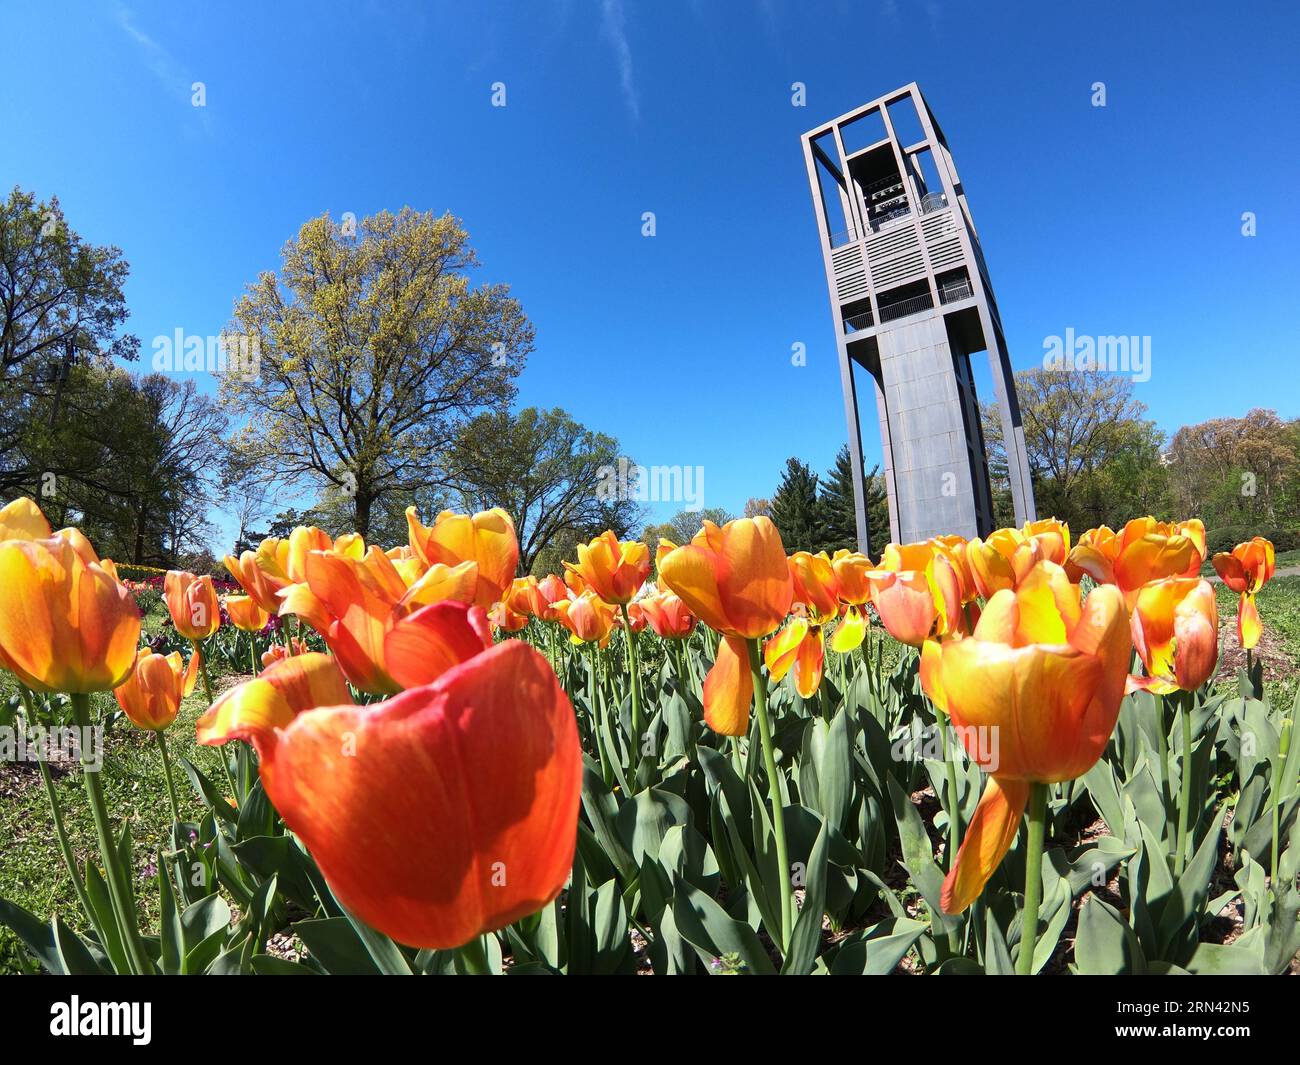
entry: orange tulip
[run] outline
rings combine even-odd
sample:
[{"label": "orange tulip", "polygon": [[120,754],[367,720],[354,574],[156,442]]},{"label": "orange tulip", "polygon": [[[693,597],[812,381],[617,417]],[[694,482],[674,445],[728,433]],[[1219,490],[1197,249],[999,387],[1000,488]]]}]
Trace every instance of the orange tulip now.
[{"label": "orange tulip", "polygon": [[165,655],[153,654],[147,646],[138,652],[133,668],[123,683],[114,689],[114,696],[129,720],[138,728],[149,731],[163,731],[176,719],[182,698],[192,692],[196,681],[198,657],[193,655],[188,669],[178,651]]},{"label": "orange tulip", "polygon": [[1176,690],[1195,691],[1212,676],[1217,662],[1218,619],[1216,598],[1210,582],[1197,578],[1172,577],[1149,583],[1139,590],[1131,618],[1132,640],[1147,672],[1145,677],[1129,677],[1129,691],[1144,689],[1159,694],[1168,694]]},{"label": "orange tulip", "polygon": [[648,618],[641,608],[641,601],[635,600],[627,605],[627,617],[626,621],[620,616],[616,616],[616,625],[628,628],[631,633],[640,633],[648,627]]},{"label": "orange tulip", "polygon": [[267,611],[252,596],[226,596],[225,605],[227,614],[233,626],[244,632],[259,632],[264,629],[269,619]]},{"label": "orange tulip", "polygon": [[219,602],[211,577],[207,575],[200,577],[186,571],[170,570],[164,578],[164,598],[173,622],[179,634],[192,641],[201,641],[216,632],[220,624]]},{"label": "orange tulip", "polygon": [[974,585],[980,596],[988,599],[999,590],[1013,589],[1043,556],[1039,540],[1018,529],[1005,528],[994,531],[987,539],[975,538],[969,541],[966,550],[966,558]]},{"label": "orange tulip", "polygon": [[705,721],[713,730],[726,735],[742,735],[746,732],[753,689],[747,641],[760,639],[779,628],[789,612],[793,597],[793,582],[780,536],[770,519],[761,516],[754,519],[737,519],[721,527],[707,521],[689,544],[667,553],[660,565],[660,582],[681,598],[693,614],[724,637],[704,686]]},{"label": "orange tulip", "polygon": [[410,947],[451,949],[536,911],[558,896],[568,879],[574,855],[581,787],[582,756],[572,707],[544,658],[523,642],[512,640],[473,656],[430,683],[373,706],[352,706],[334,661],[316,653],[289,659],[224,695],[198,724],[199,741],[211,745],[244,738],[256,746],[264,789],[289,828],[304,842],[341,905],[375,928]]},{"label": "orange tulip", "polygon": [[922,682],[930,698],[948,713],[970,756],[991,775],[942,890],[941,906],[949,914],[963,911],[977,896],[1013,842],[1032,784],[1069,780],[1084,774],[1100,757],[1113,730],[1124,693],[1131,652],[1127,613],[1119,589],[1098,586],[1083,603],[1061,567],[1044,561],[1023,576],[1017,588],[999,591],[989,600],[972,636],[925,645]]},{"label": "orange tulip", "polygon": [[1258,536],[1247,542],[1236,545],[1231,553],[1221,552],[1214,556],[1213,565],[1226,586],[1240,595],[1238,613],[1238,639],[1241,647],[1249,650],[1258,645],[1263,629],[1255,602],[1255,596],[1273,576],[1275,569],[1275,547],[1269,540]]},{"label": "orange tulip", "polygon": [[577,545],[578,560],[576,564],[565,562],[565,568],[578,573],[588,587],[607,602],[617,605],[629,603],[647,579],[650,569],[650,558],[646,544],[635,541],[619,541],[613,532],[606,531],[588,543]]},{"label": "orange tulip", "polygon": [[615,624],[616,613],[614,607],[589,590],[571,598],[558,600],[551,604],[556,614],[556,620],[569,630],[574,643],[596,643],[603,647],[608,643]]},{"label": "orange tulip", "polygon": [[[141,627],[140,613],[129,590],[100,563],[85,537],[75,530],[64,530],[50,538],[28,540],[10,539],[0,543],[0,665],[12,671],[27,687],[44,692],[86,693],[113,689],[125,679],[133,665]],[[32,522],[18,531],[39,531]]]},{"label": "orange tulip", "polygon": [[1074,579],[1085,572],[1099,583],[1116,585],[1123,592],[1127,606],[1131,609],[1142,586],[1149,582],[1171,576],[1192,576],[1199,570],[1204,554],[1204,530],[1199,520],[1172,524],[1146,517],[1131,520],[1118,535],[1106,527],[1087,531],[1070,553],[1068,570]]},{"label": "orange tulip", "polygon": [[815,694],[823,676],[824,660],[824,643],[821,628],[802,618],[793,618],[781,630],[767,640],[764,647],[764,659],[772,680],[778,683],[791,672],[796,689],[802,698],[809,699]]},{"label": "orange tulip", "polygon": [[806,551],[797,551],[788,560],[793,583],[793,600],[806,608],[809,619],[813,625],[822,625],[834,619],[839,614],[839,586],[832,560],[823,552],[814,555]]},{"label": "orange tulip", "polygon": [[257,555],[252,551],[245,551],[237,558],[229,554],[224,557],[224,565],[244,591],[261,609],[269,614],[278,613],[279,601],[276,592],[287,584],[276,584],[257,563]]},{"label": "orange tulip", "polygon": [[529,618],[527,614],[515,613],[506,602],[502,602],[494,605],[487,615],[490,622],[497,628],[505,632],[512,633],[521,631],[528,626]]},{"label": "orange tulip", "polygon": [[1023,531],[1025,537],[1035,542],[1038,549],[1037,553],[1040,558],[1063,566],[1068,558],[1071,547],[1071,541],[1069,525],[1054,518],[1047,518],[1025,524]]},{"label": "orange tulip", "polygon": [[264,668],[287,658],[308,653],[309,649],[305,641],[292,636],[289,640],[289,648],[280,643],[273,643],[268,650],[261,654],[261,663]]},{"label": "orange tulip", "polygon": [[426,606],[398,621],[384,638],[384,658],[393,677],[402,688],[413,688],[431,683],[454,666],[492,647],[493,641],[488,617],[481,608],[449,600]]},{"label": "orange tulip", "polygon": [[529,578],[525,591],[521,594],[523,611],[543,621],[555,621],[556,617],[553,605],[557,600],[569,597],[569,589],[561,578],[552,574],[539,580],[533,577]]},{"label": "orange tulip", "polygon": [[968,541],[963,537],[956,535],[946,535],[932,538],[930,542],[936,552],[944,557],[957,575],[961,590],[961,600],[963,605],[973,603],[980,594],[968,560]]},{"label": "orange tulip", "polygon": [[48,521],[34,501],[26,497],[21,497],[12,501],[0,510],[0,541],[13,540],[41,540],[51,538],[52,531]]},{"label": "orange tulip", "polygon": [[432,527],[426,527],[419,520],[416,507],[407,507],[408,535],[412,553],[430,566],[441,563],[449,568],[472,562],[475,568],[476,584],[472,602],[486,609],[502,599],[512,582],[518,565],[519,548],[513,523],[504,509],[496,508],[469,516],[447,510],[440,513]]},{"label": "orange tulip", "polygon": [[679,545],[665,538],[660,537],[656,548],[655,559],[655,571],[657,575],[660,572],[663,559],[673,551],[677,549]]},{"label": "orange tulip", "polygon": [[872,595],[872,601],[885,627],[895,639],[919,648],[926,640],[959,632],[964,622],[960,577],[946,555],[929,542],[908,545],[888,544],[882,557],[881,567],[866,574]]},{"label": "orange tulip", "polygon": [[635,601],[632,605],[637,607],[655,633],[662,638],[680,640],[689,637],[696,627],[697,620],[678,595],[662,589],[651,596]]},{"label": "orange tulip", "polygon": [[843,613],[831,639],[831,647],[838,653],[847,653],[860,646],[866,635],[868,622],[862,607],[870,601],[870,583],[866,576],[876,568],[869,558],[861,553],[840,549],[832,555],[831,563],[836,582],[839,601],[844,605]]}]

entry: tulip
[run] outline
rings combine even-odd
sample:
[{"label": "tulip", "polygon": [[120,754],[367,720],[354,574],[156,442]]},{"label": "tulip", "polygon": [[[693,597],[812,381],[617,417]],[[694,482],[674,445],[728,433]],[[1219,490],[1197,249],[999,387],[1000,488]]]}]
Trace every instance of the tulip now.
[{"label": "tulip", "polygon": [[179,634],[192,642],[202,641],[216,632],[220,624],[220,614],[218,598],[210,575],[196,577],[193,573],[171,570],[166,575],[164,583],[164,598],[173,622]]},{"label": "tulip", "polygon": [[269,615],[278,612],[279,600],[276,594],[284,584],[276,585],[262,568],[257,565],[257,555],[252,551],[245,551],[237,558],[231,555],[224,556],[224,564],[234,579],[254,603]]},{"label": "tulip", "polygon": [[1147,671],[1147,677],[1130,677],[1129,691],[1143,689],[1162,695],[1179,691],[1194,691],[1212,677],[1217,661],[1218,618],[1215,594],[1209,582],[1198,578],[1171,577],[1149,583],[1139,590],[1131,618],[1133,644]]},{"label": "tulip", "polygon": [[241,631],[253,633],[262,631],[268,623],[269,615],[252,596],[228,596],[225,601],[226,612],[233,626]]},{"label": "tulip", "polygon": [[631,601],[649,576],[650,558],[646,544],[635,541],[620,541],[612,531],[606,531],[588,543],[578,545],[578,563],[565,563],[566,570],[576,571],[588,587],[607,602],[616,605],[624,605]]},{"label": "tulip", "polygon": [[542,656],[521,641],[508,641],[452,667],[433,682],[369,707],[350,706],[342,676],[328,656],[312,654],[286,660],[223,696],[198,724],[199,741],[210,745],[245,738],[256,746],[265,793],[315,860],[342,907],[401,944],[428,949],[452,949],[537,911],[556,897],[568,879],[574,856],[581,786],[582,756],[572,707]]},{"label": "tulip", "polygon": [[776,847],[781,909],[780,945],[783,952],[789,948],[793,918],[793,899],[781,795],[767,706],[767,684],[762,675],[762,651],[758,641],[780,627],[790,610],[795,588],[779,533],[769,518],[734,519],[720,527],[707,520],[689,544],[667,553],[659,565],[660,582],[676,594],[700,620],[724,636],[702,689],[706,723],[717,732],[737,737],[747,732],[750,702],[754,704],[768,785]]},{"label": "tulip", "polygon": [[616,616],[613,606],[591,592],[584,592],[572,598],[557,600],[550,605],[556,611],[556,619],[570,631],[572,643],[593,643],[603,647],[607,644],[613,630]]},{"label": "tulip", "polygon": [[683,640],[689,637],[695,629],[697,619],[690,612],[681,598],[671,591],[661,590],[650,596],[636,601],[632,604],[647,621],[652,630],[661,638],[672,640]]},{"label": "tulip", "polygon": [[791,670],[796,690],[804,700],[810,699],[816,692],[822,679],[824,662],[824,646],[821,628],[802,618],[794,618],[776,634],[768,639],[764,647],[765,664],[773,681],[779,683]]},{"label": "tulip", "polygon": [[29,688],[45,692],[85,693],[113,690],[132,670],[141,627],[140,613],[129,590],[102,565],[83,536],[69,529],[47,539],[23,540],[12,539],[0,542],[0,663]]},{"label": "tulip", "polygon": [[1031,971],[1041,890],[1041,861],[1047,784],[1081,776],[1099,759],[1113,730],[1124,691],[1131,651],[1127,613],[1117,588],[1098,587],[1081,603],[1078,586],[1070,583],[1062,567],[1043,561],[1022,577],[1016,589],[1002,589],[989,600],[972,636],[927,645],[924,653],[932,662],[921,678],[929,697],[949,714],[969,753],[991,776],[943,888],[940,903],[946,913],[963,912],[978,895],[1014,840],[1021,814],[1030,806],[1024,929],[1016,971]]},{"label": "tulip", "polygon": [[[1146,669],[1147,677],[1129,677],[1129,691],[1145,689],[1164,696],[1179,693],[1177,702],[1183,742],[1183,764],[1173,871],[1180,875],[1185,865],[1191,791],[1191,752],[1192,748],[1191,701],[1180,693],[1193,692],[1212,677],[1217,661],[1218,620],[1216,597],[1209,582],[1198,578],[1173,577],[1149,583],[1139,590],[1131,618],[1132,641]],[[1161,758],[1167,760],[1163,706],[1159,722]]]},{"label": "tulip", "polygon": [[529,619],[527,614],[515,613],[504,601],[493,606],[487,615],[490,622],[499,630],[509,633],[514,633],[523,630],[528,625]]},{"label": "tulip", "polygon": [[481,609],[457,601],[449,600],[427,606],[398,621],[384,638],[384,658],[396,681],[403,688],[415,688],[431,683],[456,665],[492,647],[493,642],[488,615]]},{"label": "tulip", "polygon": [[[85,734],[91,724],[88,692],[112,690],[128,677],[134,665],[141,626],[140,613],[129,590],[118,580],[112,567],[102,564],[87,539],[76,529],[65,529],[52,536],[37,538],[49,528],[33,503],[19,499],[0,512],[5,540],[0,541],[0,664],[14,673],[26,688],[46,692],[69,693],[73,723]],[[127,876],[121,866],[94,757],[89,749],[82,751],[84,785],[98,841],[110,906],[120,931],[129,969],[139,975],[153,970],[139,933]],[[64,831],[52,783],[41,765],[63,855],[76,884],[82,883]],[[93,926],[96,920],[83,888],[77,892]]]},{"label": "tulip", "polygon": [[919,648],[926,640],[960,632],[964,621],[960,577],[946,555],[929,542],[899,546],[894,544],[887,545],[880,567],[866,573],[873,603],[885,627],[896,640]]},{"label": "tulip", "polygon": [[832,561],[824,551],[815,555],[805,551],[797,551],[788,559],[793,585],[793,601],[805,605],[810,622],[814,625],[822,625],[834,619],[839,613],[839,587]]},{"label": "tulip", "polygon": [[936,552],[942,555],[952,567],[958,578],[961,589],[961,600],[964,605],[971,604],[980,595],[968,558],[969,543],[965,538],[957,535],[946,535],[932,538],[930,542]]},{"label": "tulip", "polygon": [[1068,558],[1071,547],[1071,541],[1069,525],[1054,518],[1047,518],[1025,524],[1023,531],[1024,536],[1036,544],[1038,557],[1063,566]]},{"label": "tulip", "polygon": [[1255,602],[1255,596],[1273,576],[1275,568],[1275,547],[1269,540],[1258,536],[1247,542],[1236,545],[1231,552],[1220,552],[1213,557],[1213,565],[1225,585],[1240,596],[1238,612],[1238,638],[1240,646],[1249,652],[1257,646],[1262,634],[1262,625]]},{"label": "tulip", "polygon": [[518,565],[519,548],[513,523],[504,509],[496,508],[469,516],[457,514],[449,510],[440,513],[432,527],[426,527],[419,520],[416,507],[407,507],[408,535],[412,553],[430,566],[440,563],[453,568],[469,561],[475,565],[476,586],[472,602],[486,609],[502,599],[512,582]]},{"label": "tulip", "polygon": [[1143,584],[1171,576],[1192,576],[1198,571],[1204,556],[1204,529],[1199,521],[1170,524],[1146,517],[1131,520],[1119,534],[1104,526],[1085,533],[1069,555],[1067,569],[1073,580],[1086,573],[1099,583],[1116,585],[1124,595],[1127,607],[1131,609]]},{"label": "tulip", "polygon": [[975,538],[969,541],[966,550],[966,558],[973,583],[980,596],[989,599],[999,590],[1014,589],[1034,565],[1044,557],[1039,540],[1018,529],[1003,528],[991,533],[987,539]]},{"label": "tulip", "polygon": [[847,653],[860,646],[869,634],[868,623],[862,610],[863,606],[870,601],[870,584],[866,575],[876,568],[869,558],[861,553],[840,549],[835,552],[831,560],[839,600],[844,606],[842,617],[831,639],[831,648],[839,653]]},{"label": "tulip", "polygon": [[303,640],[296,638],[289,638],[284,644],[273,643],[270,648],[261,654],[261,663],[264,668],[287,658],[308,653],[309,648]]},{"label": "tulip", "polygon": [[552,621],[557,620],[553,605],[557,600],[569,597],[569,589],[560,577],[550,574],[539,580],[531,578],[525,594],[526,612],[543,621]]},{"label": "tulip", "polygon": [[154,654],[147,646],[138,652],[132,672],[113,692],[117,702],[130,721],[140,729],[153,732],[162,761],[174,822],[182,822],[168,753],[163,732],[176,718],[182,699],[193,691],[196,679],[196,657],[192,657],[187,669],[178,651],[165,655]]},{"label": "tulip", "polygon": [[15,540],[43,540],[51,537],[52,531],[47,520],[35,502],[25,496],[12,501],[0,510],[0,541]]}]

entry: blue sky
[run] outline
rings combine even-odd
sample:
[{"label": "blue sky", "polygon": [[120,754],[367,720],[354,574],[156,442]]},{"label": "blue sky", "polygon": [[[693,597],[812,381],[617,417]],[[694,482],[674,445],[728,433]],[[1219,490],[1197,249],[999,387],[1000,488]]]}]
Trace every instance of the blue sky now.
[{"label": "blue sky", "polygon": [[[3,4],[0,40],[0,182],[59,197],[71,224],[89,239],[120,245],[131,265],[129,323],[147,354],[156,335],[218,333],[243,285],[279,263],[278,249],[309,216],[413,207],[461,216],[482,259],[481,279],[509,282],[537,329],[537,348],[519,384],[521,405],[563,406],[587,425],[616,434],[639,463],[705,467],[705,504],[739,512],[747,497],[770,494],[788,455],[827,469],[845,435],[831,318],[798,135],[898,85],[917,80],[947,134],[980,231],[1016,367],[1039,364],[1045,337],[1065,332],[1152,336],[1152,375],[1137,391],[1163,429],[1265,406],[1300,416],[1295,354],[1298,130],[1300,16],[1290,3],[1161,5],[938,3],[523,1],[511,4]],[[869,459],[880,451],[872,421],[863,428]],[[1106,83],[1107,107],[1091,106],[1093,82]],[[206,107],[191,106],[192,82],[205,83]],[[507,107],[492,107],[492,83],[505,83]],[[792,107],[792,82],[806,84],[806,107]],[[1257,236],[1240,233],[1245,211],[1257,213]],[[807,366],[791,365],[792,344],[806,344]],[[641,236],[645,211],[655,212],[657,235]]]}]

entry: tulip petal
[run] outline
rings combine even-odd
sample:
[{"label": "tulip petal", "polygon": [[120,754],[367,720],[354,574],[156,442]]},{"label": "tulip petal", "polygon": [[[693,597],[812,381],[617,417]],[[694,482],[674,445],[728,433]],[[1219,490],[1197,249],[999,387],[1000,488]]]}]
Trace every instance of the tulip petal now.
[{"label": "tulip petal", "polygon": [[846,608],[831,638],[831,649],[838,653],[848,653],[860,646],[867,632],[867,623],[861,610],[855,604]]},{"label": "tulip petal", "polygon": [[405,689],[430,683],[449,670],[492,646],[492,636],[483,610],[458,601],[443,601],[423,608],[396,623],[384,640],[384,656],[389,674]]},{"label": "tulip petal", "polygon": [[298,714],[317,707],[352,703],[351,697],[336,660],[327,654],[311,652],[280,660],[264,670],[262,674],[227,691],[196,722],[196,741],[205,745],[220,745],[234,739],[251,741],[260,752],[268,745],[275,730],[287,727]]},{"label": "tulip petal", "polygon": [[716,659],[705,679],[703,689],[705,722],[716,733],[731,736],[744,736],[748,730],[750,709],[754,693],[747,641],[738,637],[725,637],[720,641]]},{"label": "tulip petal", "polygon": [[944,880],[941,893],[941,909],[948,914],[962,913],[977,898],[1014,841],[1029,796],[1030,784],[1025,781],[989,777],[971,823],[966,830],[954,864]]},{"label": "tulip petal", "polygon": [[581,786],[582,759],[573,710],[545,659],[526,644],[512,639],[457,667],[435,682],[369,707],[329,706],[299,715],[267,745],[260,768],[266,791],[288,826],[303,840],[342,906],[400,943],[424,948],[451,948],[538,910],[558,895],[570,874],[575,846]]},{"label": "tulip petal", "polygon": [[1262,636],[1263,628],[1254,596],[1247,593],[1242,595],[1239,602],[1238,619],[1238,635],[1240,646],[1244,649],[1252,649],[1257,646]]}]

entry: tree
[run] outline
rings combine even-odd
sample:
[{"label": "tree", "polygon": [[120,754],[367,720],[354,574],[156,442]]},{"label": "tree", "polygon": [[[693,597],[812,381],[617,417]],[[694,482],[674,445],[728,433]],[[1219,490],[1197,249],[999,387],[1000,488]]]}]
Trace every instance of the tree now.
[{"label": "tree", "polygon": [[468,418],[484,410],[503,410],[514,394],[514,381],[533,345],[533,329],[504,284],[471,286],[468,274],[479,262],[458,219],[403,208],[398,214],[383,211],[358,223],[356,237],[345,236],[326,214],[308,221],[284,247],[281,271],[264,273],[237,302],[226,338],[257,354],[258,374],[222,373],[221,396],[229,411],[248,419],[231,443],[243,460],[263,470],[271,483],[336,490],[351,498],[354,529],[368,535],[373,509],[391,496],[437,485],[445,479],[445,457]]},{"label": "tree", "polygon": [[[821,516],[818,547],[831,553],[840,549],[857,550],[857,532],[852,460],[849,448],[845,443],[837,454],[834,466],[822,480],[818,503]],[[887,496],[877,465],[864,478],[868,527],[869,549],[877,556],[890,538],[890,529]]]},{"label": "tree", "polygon": [[787,461],[785,470],[771,504],[771,517],[779,532],[787,552],[802,550],[818,551],[822,537],[820,509],[818,503],[819,480],[812,468],[792,456]]},{"label": "tree", "polygon": [[95,362],[104,366],[116,359],[134,360],[138,355],[139,338],[118,331],[129,315],[122,289],[130,269],[117,247],[91,245],[68,226],[57,198],[40,202],[16,186],[5,201],[0,201],[0,489],[7,495],[38,472],[22,465],[21,454],[16,450],[38,403],[45,401],[41,414],[47,421],[58,415],[59,400],[74,364]]},{"label": "tree", "polygon": [[468,509],[504,508],[514,520],[520,547],[520,573],[530,573],[540,557],[555,543],[575,544],[610,527],[622,536],[641,522],[641,508],[635,500],[601,490],[620,459],[618,443],[613,437],[587,429],[560,408],[544,411],[529,407],[516,413],[489,412],[478,415],[465,426],[448,458],[448,478],[453,491]]},{"label": "tree", "polygon": [[1300,473],[1300,419],[1285,422],[1273,410],[1253,409],[1241,418],[1218,418],[1179,429],[1166,455],[1175,504],[1181,511],[1200,514],[1209,527],[1241,524],[1300,525],[1300,497],[1296,494]]},{"label": "tree", "polygon": [[744,509],[743,516],[752,519],[761,516],[771,517],[771,499],[756,497],[751,497],[746,502]]},{"label": "tree", "polygon": [[[1125,520],[1133,511],[1134,501],[1118,493],[1136,490],[1155,513],[1164,509],[1163,475],[1159,460],[1163,436],[1153,422],[1145,418],[1146,406],[1134,398],[1132,379],[1102,370],[1061,372],[1038,368],[1016,373],[1016,383],[1038,514],[1055,516],[1080,528]],[[982,407],[982,419],[995,505],[995,521],[1005,525],[1012,522],[1001,421],[994,404]]]},{"label": "tree", "polygon": [[646,525],[641,537],[653,551],[661,538],[667,540],[680,546],[690,542],[706,520],[720,526],[732,520],[735,517],[723,508],[704,508],[697,511],[680,511],[664,523]]}]

